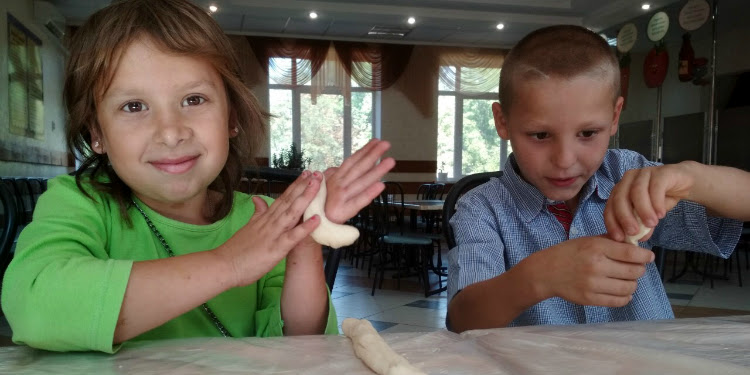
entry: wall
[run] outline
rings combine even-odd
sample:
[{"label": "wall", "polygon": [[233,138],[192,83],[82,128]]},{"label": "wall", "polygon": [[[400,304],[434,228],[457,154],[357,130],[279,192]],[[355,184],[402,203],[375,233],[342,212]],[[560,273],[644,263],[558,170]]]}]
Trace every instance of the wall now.
[{"label": "wall", "polygon": [[[684,31],[680,26],[677,18],[680,10],[686,2],[682,1],[662,9],[670,16],[670,28],[665,40],[669,56],[669,66],[666,78],[662,88],[661,116],[666,117],[697,112],[708,111],[710,99],[710,86],[697,86],[693,84],[679,81],[677,73],[677,63]],[[721,1],[718,20],[716,57],[718,77],[750,70],[750,51],[746,48],[750,43],[750,26],[744,16],[750,9],[750,1]],[[627,106],[621,116],[621,123],[655,119],[657,111],[657,88],[646,88],[643,77],[643,65],[647,52],[653,45],[646,36],[646,26],[654,11],[629,21],[636,24],[638,31],[637,42],[631,54],[631,73]],[[708,57],[710,62],[713,36],[711,18],[700,29],[691,32],[692,44],[696,57]],[[612,38],[623,24],[603,31]]]},{"label": "wall", "polygon": [[[65,117],[62,100],[63,73],[65,54],[60,44],[54,41],[53,37],[42,25],[38,25],[34,19],[32,0],[0,1],[0,146],[7,145],[14,148],[16,152],[28,153],[30,149],[45,150],[59,155],[66,152],[65,131]],[[8,35],[7,16],[9,12],[42,40],[42,57],[44,97],[44,113],[45,135],[44,140],[39,140],[13,135],[9,132],[8,85]],[[67,167],[4,160],[0,160],[0,176],[30,176],[51,177],[69,171]]]}]

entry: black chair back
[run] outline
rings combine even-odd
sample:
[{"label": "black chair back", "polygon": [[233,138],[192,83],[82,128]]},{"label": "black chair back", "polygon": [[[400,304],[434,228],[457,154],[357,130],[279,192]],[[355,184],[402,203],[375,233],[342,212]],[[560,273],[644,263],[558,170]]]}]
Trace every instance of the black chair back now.
[{"label": "black chair back", "polygon": [[12,256],[12,249],[16,234],[18,225],[18,211],[16,205],[16,199],[5,184],[0,184],[0,203],[2,203],[2,225],[0,228],[0,281]]},{"label": "black chair back", "polygon": [[458,199],[468,191],[488,181],[492,178],[502,176],[502,171],[497,171],[493,172],[486,172],[473,174],[465,176],[458,181],[450,190],[447,195],[443,206],[442,219],[443,231],[449,250],[456,246],[454,234],[449,222],[450,219],[456,211],[455,207]]}]

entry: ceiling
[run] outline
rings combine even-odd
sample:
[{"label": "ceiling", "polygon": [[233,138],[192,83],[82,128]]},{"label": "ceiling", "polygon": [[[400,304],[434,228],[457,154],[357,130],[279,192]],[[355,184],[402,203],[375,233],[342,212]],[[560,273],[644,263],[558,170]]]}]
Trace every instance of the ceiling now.
[{"label": "ceiling", "polygon": [[[194,0],[197,4],[208,9],[209,5],[217,5],[218,11],[213,15],[227,33],[236,34],[339,40],[378,41],[397,43],[491,47],[508,48],[533,29],[554,24],[578,24],[599,31],[678,1],[674,0],[426,0],[377,0],[373,1],[343,0],[310,1],[306,0]],[[110,3],[110,0],[49,0],[62,14],[69,25],[80,25],[86,17]],[[375,27],[402,29],[407,35],[398,37],[386,35],[374,36],[367,35]],[[651,3],[651,9],[646,12],[640,8],[644,1]],[[406,21],[410,15],[416,18],[415,25],[408,25]],[[318,19],[309,18],[310,10],[318,13]],[[505,25],[504,30],[496,30],[498,22]]]}]

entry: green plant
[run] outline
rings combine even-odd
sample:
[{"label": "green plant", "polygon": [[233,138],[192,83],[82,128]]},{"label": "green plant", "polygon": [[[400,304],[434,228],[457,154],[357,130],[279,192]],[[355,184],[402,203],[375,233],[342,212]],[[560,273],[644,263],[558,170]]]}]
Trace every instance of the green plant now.
[{"label": "green plant", "polygon": [[278,155],[274,153],[272,163],[274,168],[297,170],[304,170],[310,161],[310,158],[306,158],[303,151],[297,149],[296,145],[293,142],[287,149],[280,151]]}]

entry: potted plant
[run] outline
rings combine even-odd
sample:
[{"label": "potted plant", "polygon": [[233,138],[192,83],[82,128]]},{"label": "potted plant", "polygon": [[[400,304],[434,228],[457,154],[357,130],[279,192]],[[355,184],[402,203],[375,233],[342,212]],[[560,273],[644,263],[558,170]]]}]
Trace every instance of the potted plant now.
[{"label": "potted plant", "polygon": [[443,172],[443,171],[445,167],[445,163],[444,160],[441,164],[441,167],[438,172],[437,177],[437,181],[439,182],[443,182],[447,180],[447,172]]},{"label": "potted plant", "polygon": [[300,171],[304,170],[310,161],[310,158],[306,158],[303,151],[297,149],[296,145],[293,142],[288,148],[281,151],[277,154],[273,154],[272,164],[274,168],[285,169]]}]

